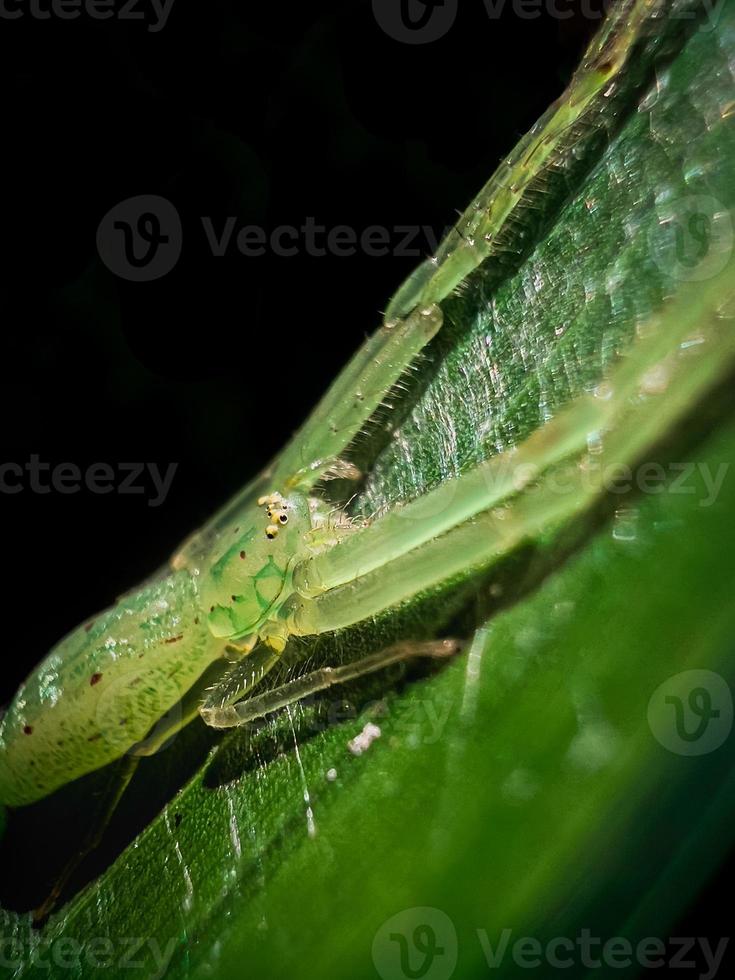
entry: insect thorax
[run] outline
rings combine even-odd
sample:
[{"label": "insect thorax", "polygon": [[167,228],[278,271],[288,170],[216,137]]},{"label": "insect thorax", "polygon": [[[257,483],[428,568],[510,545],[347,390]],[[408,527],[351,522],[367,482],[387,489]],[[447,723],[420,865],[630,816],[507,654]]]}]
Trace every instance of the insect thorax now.
[{"label": "insect thorax", "polygon": [[275,492],[261,498],[246,511],[240,524],[233,529],[231,542],[202,573],[201,588],[202,603],[207,612],[210,630],[217,637],[234,638],[258,632],[262,624],[272,615],[289,594],[288,586],[294,561],[302,549],[304,536],[311,528],[308,497],[295,493],[284,497]]}]

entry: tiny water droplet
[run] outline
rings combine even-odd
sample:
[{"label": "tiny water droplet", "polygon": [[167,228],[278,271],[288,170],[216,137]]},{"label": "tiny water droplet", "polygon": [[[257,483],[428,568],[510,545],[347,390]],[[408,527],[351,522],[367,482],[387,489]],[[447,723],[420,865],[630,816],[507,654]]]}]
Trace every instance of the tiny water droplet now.
[{"label": "tiny water droplet", "polygon": [[624,507],[617,509],[614,516],[612,533],[614,540],[625,542],[632,542],[636,540],[638,535],[638,521],[639,513],[637,508]]},{"label": "tiny water droplet", "polygon": [[699,346],[705,343],[705,336],[698,335],[687,339],[680,344],[680,348],[685,351],[686,351]]},{"label": "tiny water droplet", "polygon": [[590,455],[600,455],[603,451],[603,441],[601,433],[598,431],[594,431],[587,434],[587,447]]}]

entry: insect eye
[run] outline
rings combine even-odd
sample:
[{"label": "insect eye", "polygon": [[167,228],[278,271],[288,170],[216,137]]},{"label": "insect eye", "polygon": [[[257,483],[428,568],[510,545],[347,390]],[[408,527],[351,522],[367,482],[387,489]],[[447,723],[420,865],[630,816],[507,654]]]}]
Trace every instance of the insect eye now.
[{"label": "insect eye", "polygon": [[288,515],[282,513],[282,514],[279,515],[279,520],[282,525],[284,525],[288,523]]}]

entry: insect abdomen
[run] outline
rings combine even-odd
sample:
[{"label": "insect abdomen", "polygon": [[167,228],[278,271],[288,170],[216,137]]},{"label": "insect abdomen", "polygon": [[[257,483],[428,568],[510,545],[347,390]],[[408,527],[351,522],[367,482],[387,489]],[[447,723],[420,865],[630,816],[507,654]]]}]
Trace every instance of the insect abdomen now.
[{"label": "insect abdomen", "polygon": [[184,570],[124,598],[89,624],[79,627],[53,648],[17,693],[6,715],[0,721],[0,802],[13,806],[26,805],[47,795],[64,784],[117,759],[146,736],[153,725],[174,706],[222,649],[206,627],[205,617],[199,616],[195,581]]}]

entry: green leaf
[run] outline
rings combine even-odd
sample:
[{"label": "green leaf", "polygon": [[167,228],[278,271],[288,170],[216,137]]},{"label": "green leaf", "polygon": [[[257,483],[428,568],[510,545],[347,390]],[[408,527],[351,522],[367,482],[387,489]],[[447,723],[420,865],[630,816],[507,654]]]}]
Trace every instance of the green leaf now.
[{"label": "green leaf", "polygon": [[[2,913],[6,957],[18,952],[23,976],[47,976],[50,957],[66,957],[70,975],[107,975],[125,956],[142,965],[143,975],[208,976],[274,975],[403,977],[432,960],[432,976],[472,976],[483,972],[507,935],[502,970],[518,968],[518,938],[579,937],[664,937],[733,840],[732,664],[735,482],[729,469],[735,447],[735,426],[727,384],[734,349],[730,311],[735,190],[735,5],[728,3],[713,21],[647,20],[630,67],[529,188],[503,236],[505,250],[484,261],[442,305],[446,324],[408,397],[389,418],[390,427],[358,451],[380,454],[354,510],[373,513],[390,507],[481,461],[522,446],[533,433],[557,432],[567,417],[582,424],[584,399],[619,397],[625,377],[642,381],[609,432],[586,431],[588,450],[523,490],[497,519],[517,521],[523,543],[485,575],[422,598],[377,622],[308,648],[313,662],[352,658],[381,638],[444,629],[472,594],[484,623],[463,655],[444,669],[397,671],[341,692],[354,710],[323,698],[284,712],[256,731],[237,732],[213,747],[201,769],[105,873],[57,914],[41,932],[31,932],[28,917]],[[631,490],[603,493],[589,474],[596,461],[630,463]],[[370,721],[381,735],[359,756],[347,745]],[[141,772],[139,794],[154,784],[153,765]],[[676,704],[695,710],[677,727]],[[567,494],[550,484],[564,476]]]}]

